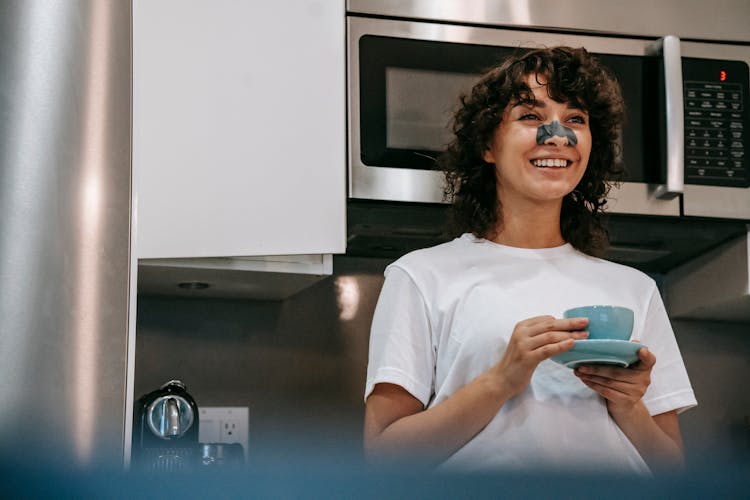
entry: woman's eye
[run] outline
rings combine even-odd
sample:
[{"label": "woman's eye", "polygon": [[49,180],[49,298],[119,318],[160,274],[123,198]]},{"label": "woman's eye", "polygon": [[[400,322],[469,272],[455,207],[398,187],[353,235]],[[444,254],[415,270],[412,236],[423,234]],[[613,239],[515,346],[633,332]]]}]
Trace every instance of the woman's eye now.
[{"label": "woman's eye", "polygon": [[523,120],[537,120],[539,119],[538,115],[532,113],[528,113],[523,115],[518,119]]},{"label": "woman's eye", "polygon": [[585,124],[586,122],[586,118],[583,116],[578,115],[570,118],[569,121],[579,124]]}]

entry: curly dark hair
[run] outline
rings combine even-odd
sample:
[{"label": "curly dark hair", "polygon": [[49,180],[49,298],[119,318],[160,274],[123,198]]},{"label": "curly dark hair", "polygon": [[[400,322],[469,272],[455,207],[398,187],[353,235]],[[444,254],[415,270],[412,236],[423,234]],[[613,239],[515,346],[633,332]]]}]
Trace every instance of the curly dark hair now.
[{"label": "curly dark hair", "polygon": [[557,102],[567,102],[588,112],[592,141],[592,148],[586,172],[577,187],[563,199],[560,225],[563,238],[578,250],[594,256],[602,256],[608,245],[608,235],[602,221],[602,213],[611,184],[620,181],[623,173],[621,158],[621,130],[625,115],[624,103],[618,82],[585,48],[555,47],[519,51],[484,74],[468,95],[462,95],[453,123],[454,138],[438,161],[438,166],[444,171],[446,179],[445,197],[452,202],[451,225],[455,233],[470,232],[481,238],[493,238],[501,221],[500,204],[496,187],[496,171],[482,159],[510,103],[533,101],[533,92],[525,81],[530,74],[546,79],[548,95]]}]

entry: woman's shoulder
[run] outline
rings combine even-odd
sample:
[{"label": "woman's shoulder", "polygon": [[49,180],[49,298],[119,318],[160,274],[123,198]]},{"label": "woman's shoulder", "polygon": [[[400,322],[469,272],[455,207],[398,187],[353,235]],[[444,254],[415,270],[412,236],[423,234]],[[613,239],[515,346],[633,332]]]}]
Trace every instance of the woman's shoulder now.
[{"label": "woman's shoulder", "polygon": [[447,269],[453,263],[466,251],[466,247],[472,244],[475,238],[469,234],[464,234],[449,241],[430,247],[414,250],[404,255],[389,265],[387,269],[394,267],[400,268],[410,274],[418,273],[433,272],[436,270]]},{"label": "woman's shoulder", "polygon": [[587,269],[591,272],[595,272],[598,276],[614,278],[619,283],[626,281],[633,285],[639,285],[643,287],[650,288],[655,287],[656,283],[653,277],[638,269],[625,264],[616,262],[605,258],[595,257],[577,251],[579,265]]}]

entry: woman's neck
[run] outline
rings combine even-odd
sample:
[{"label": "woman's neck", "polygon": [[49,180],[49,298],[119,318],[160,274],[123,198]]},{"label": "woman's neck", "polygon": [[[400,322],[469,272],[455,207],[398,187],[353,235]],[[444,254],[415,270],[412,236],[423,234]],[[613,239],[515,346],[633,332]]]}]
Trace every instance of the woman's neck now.
[{"label": "woman's neck", "polygon": [[560,228],[560,218],[561,202],[555,206],[547,205],[543,206],[538,204],[522,207],[516,205],[515,209],[502,209],[499,223],[491,240],[500,244],[522,248],[550,248],[560,246],[565,243]]}]

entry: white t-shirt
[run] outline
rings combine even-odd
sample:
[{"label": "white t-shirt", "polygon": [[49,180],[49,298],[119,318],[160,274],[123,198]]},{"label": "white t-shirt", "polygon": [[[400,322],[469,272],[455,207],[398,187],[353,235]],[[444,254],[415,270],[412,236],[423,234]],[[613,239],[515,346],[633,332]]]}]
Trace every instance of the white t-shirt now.
[{"label": "white t-shirt", "polygon": [[[466,234],[450,242],[410,253],[389,266],[372,323],[365,399],[377,383],[399,384],[428,408],[441,402],[499,361],[517,322],[539,315],[561,317],[564,310],[583,305],[608,304],[630,307],[635,313],[632,340],[640,341],[653,352],[657,360],[643,402],[653,416],[671,410],[681,411],[697,404],[675,339],[655,282],[641,271],[585,255],[568,244],[556,248],[526,249],[505,246]],[[649,470],[639,453],[608,414],[604,400],[580,381],[570,369],[548,359],[538,365],[526,390],[506,403],[483,430],[442,465],[465,470],[593,467],[648,474]]]}]

